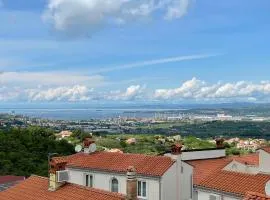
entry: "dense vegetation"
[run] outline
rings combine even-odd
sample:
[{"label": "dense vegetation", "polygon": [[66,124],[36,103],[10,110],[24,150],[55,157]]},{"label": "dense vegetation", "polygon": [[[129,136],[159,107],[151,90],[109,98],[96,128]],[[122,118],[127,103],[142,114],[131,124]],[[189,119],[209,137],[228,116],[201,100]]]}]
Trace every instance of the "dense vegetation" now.
[{"label": "dense vegetation", "polygon": [[17,128],[6,130],[0,130],[0,175],[5,175],[9,174],[27,176],[34,174],[44,176],[48,176],[48,170],[47,159],[48,153],[57,153],[60,155],[66,155],[74,153],[73,150],[73,146],[64,140],[59,141],[55,140],[54,133],[50,129],[46,129],[37,127],[30,127],[23,129]]},{"label": "dense vegetation", "polygon": [[205,122],[199,121],[195,122],[185,121],[180,122],[167,122],[158,124],[154,124],[150,126],[142,126],[133,130],[127,130],[126,133],[133,134],[133,133],[144,134],[156,134],[173,135],[179,133],[183,136],[188,136],[190,135],[202,138],[209,138],[218,136],[231,137],[254,138],[258,138],[270,140],[270,122],[262,122],[240,121],[219,121]]}]

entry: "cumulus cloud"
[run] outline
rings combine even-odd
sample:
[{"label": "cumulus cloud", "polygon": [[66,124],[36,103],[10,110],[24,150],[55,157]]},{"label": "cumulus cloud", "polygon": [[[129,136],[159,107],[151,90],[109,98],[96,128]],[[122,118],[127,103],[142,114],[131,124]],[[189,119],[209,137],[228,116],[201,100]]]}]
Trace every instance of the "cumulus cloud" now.
[{"label": "cumulus cloud", "polygon": [[157,12],[162,13],[165,19],[170,20],[179,18],[186,14],[191,0],[50,0],[43,15],[43,19],[54,27],[58,31],[67,32],[70,34],[78,36],[84,36],[95,31],[102,26],[110,24],[123,24],[128,22],[156,16]]},{"label": "cumulus cloud", "polygon": [[89,94],[89,93],[93,91],[93,89],[90,89],[85,86],[81,85],[76,85],[72,87],[63,87],[51,88],[46,90],[42,90],[36,89],[26,90],[27,96],[29,101],[86,101],[90,99]]},{"label": "cumulus cloud", "polygon": [[143,96],[140,96],[143,94],[145,87],[143,87],[139,85],[131,85],[124,91],[119,91],[121,90],[116,91],[112,91],[104,96],[106,100],[134,100],[139,99]]},{"label": "cumulus cloud", "polygon": [[187,81],[183,83],[180,87],[172,89],[159,89],[155,90],[154,97],[158,99],[185,99],[208,100],[232,99],[234,99],[251,100],[253,101],[259,99],[263,99],[270,98],[270,82],[266,81],[263,81],[259,83],[255,83],[244,81],[240,81],[232,83],[223,83],[219,82],[214,84],[208,84],[204,81],[200,80],[196,78],[191,78],[193,79]]}]

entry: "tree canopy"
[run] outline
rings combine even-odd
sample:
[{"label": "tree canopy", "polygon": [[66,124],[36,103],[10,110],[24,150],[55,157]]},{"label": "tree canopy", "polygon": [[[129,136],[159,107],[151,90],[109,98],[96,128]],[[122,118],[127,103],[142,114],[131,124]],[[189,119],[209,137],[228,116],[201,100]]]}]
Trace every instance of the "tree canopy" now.
[{"label": "tree canopy", "polygon": [[47,159],[48,153],[57,153],[60,155],[69,155],[74,153],[73,145],[64,140],[55,140],[54,132],[49,129],[42,128],[38,127],[31,127],[27,128],[16,128],[5,130],[0,130],[0,175],[14,175],[29,176],[33,174],[44,176],[48,176],[48,164]]}]

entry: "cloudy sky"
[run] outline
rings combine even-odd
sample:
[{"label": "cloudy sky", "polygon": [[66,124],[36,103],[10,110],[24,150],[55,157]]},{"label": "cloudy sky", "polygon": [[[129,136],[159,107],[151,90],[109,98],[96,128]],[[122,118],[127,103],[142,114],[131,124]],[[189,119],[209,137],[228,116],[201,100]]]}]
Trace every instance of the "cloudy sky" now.
[{"label": "cloudy sky", "polygon": [[15,102],[93,102],[97,101],[126,102],[232,102],[236,101],[261,102],[270,102],[270,0],[255,1],[233,0],[220,1],[212,0],[29,0],[25,1],[17,0],[0,0],[0,103]]}]

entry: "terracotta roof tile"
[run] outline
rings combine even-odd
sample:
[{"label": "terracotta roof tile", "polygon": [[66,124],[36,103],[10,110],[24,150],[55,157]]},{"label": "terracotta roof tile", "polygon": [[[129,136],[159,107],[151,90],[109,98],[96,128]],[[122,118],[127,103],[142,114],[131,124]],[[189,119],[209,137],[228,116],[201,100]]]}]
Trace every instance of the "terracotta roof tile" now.
[{"label": "terracotta roof tile", "polygon": [[252,192],[247,192],[244,199],[242,200],[270,200],[270,196],[267,197],[266,195],[258,193]]},{"label": "terracotta roof tile", "polygon": [[90,154],[80,153],[71,156],[59,158],[54,159],[63,161],[64,158],[67,162],[67,167],[75,167],[95,170],[100,171],[107,171],[119,173],[126,173],[127,168],[130,166],[134,166],[139,174],[147,176],[161,176],[173,165],[175,161],[173,161],[170,157],[162,156],[151,156],[140,154],[127,154],[107,152],[98,152]]},{"label": "terracotta roof tile", "polygon": [[255,175],[242,173],[225,171],[226,170],[222,170],[222,171],[217,172],[208,177],[199,183],[199,186],[208,189],[217,190],[219,191],[231,193],[244,196],[247,191],[255,192],[263,194],[265,194],[265,185],[270,179],[270,175],[262,174],[257,174]]},{"label": "terracotta roof tile", "polygon": [[24,180],[26,178],[22,176],[16,176],[8,175],[6,176],[0,176],[0,184],[13,182],[20,181]]},{"label": "terracotta roof tile", "polygon": [[73,184],[67,184],[63,186],[57,190],[53,192],[48,191],[48,179],[43,177],[31,176],[31,177],[15,186],[11,188],[0,193],[0,200],[58,200],[114,200],[124,200],[125,198],[124,196],[119,194],[107,192],[100,190],[89,188],[84,187]]},{"label": "terracotta roof tile", "polygon": [[232,161],[232,160],[224,158],[220,158],[216,159],[212,159],[200,160],[187,161],[187,163],[188,163],[194,167],[194,176],[193,174],[194,179],[193,181],[195,185],[197,185],[203,180],[209,176],[221,170],[228,164]]},{"label": "terracotta roof tile", "polygon": [[232,156],[228,158],[232,158],[234,160],[244,164],[250,165],[259,166],[259,154],[257,153],[252,153],[254,154],[250,154],[239,156]]},{"label": "terracotta roof tile", "polygon": [[259,156],[256,152],[256,154],[251,154],[240,156],[232,156],[224,158],[209,159],[199,160],[187,161],[187,163],[188,163],[194,167],[194,184],[197,185],[203,180],[207,178],[207,177],[220,171],[227,165],[234,160],[235,160],[242,163],[246,163],[250,165],[256,165],[256,167],[259,163]]},{"label": "terracotta roof tile", "polygon": [[270,153],[270,147],[265,147],[261,149],[268,153]]}]

